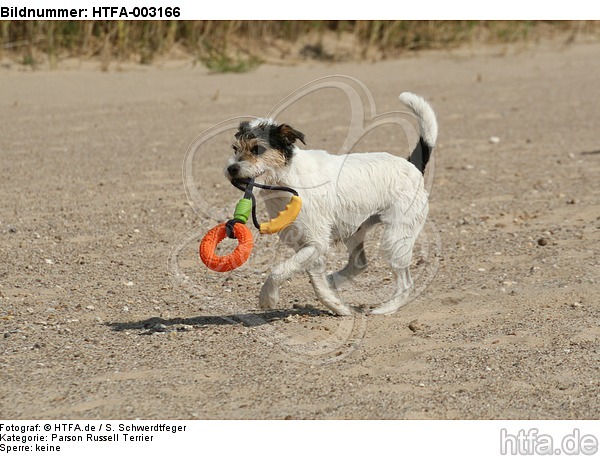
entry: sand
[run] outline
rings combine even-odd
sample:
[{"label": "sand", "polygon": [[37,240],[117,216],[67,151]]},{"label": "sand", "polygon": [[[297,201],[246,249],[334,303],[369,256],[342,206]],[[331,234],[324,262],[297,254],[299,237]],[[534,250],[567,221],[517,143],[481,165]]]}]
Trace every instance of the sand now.
[{"label": "sand", "polygon": [[[600,415],[600,138],[599,44],[577,43],[570,45],[533,45],[503,52],[494,48],[421,53],[378,63],[306,63],[289,66],[264,65],[251,73],[216,75],[182,60],[147,67],[114,65],[104,74],[94,62],[53,71],[24,69],[14,64],[0,68],[0,419],[332,419],[597,419]],[[204,231],[229,217],[240,195],[222,176],[232,132],[196,137],[210,127],[238,116],[266,115],[278,102],[303,85],[332,74],[356,77],[370,90],[378,114],[404,109],[396,97],[406,89],[426,96],[437,111],[441,134],[427,180],[431,190],[429,222],[415,251],[413,270],[416,288],[410,303],[393,316],[332,317],[316,300],[306,275],[297,275],[282,289],[280,308],[269,312],[258,310],[258,291],[271,265],[290,254],[272,237],[255,235],[257,243],[249,263],[229,274],[210,273],[198,260],[196,250]],[[277,116],[306,134],[308,147],[339,151],[348,131],[351,107],[343,91],[328,89],[306,95]],[[340,292],[344,300],[357,307],[378,304],[392,292],[391,276],[378,248],[380,231],[374,230],[367,245],[370,269]],[[371,130],[354,150],[387,150],[404,157],[416,138],[391,124]],[[333,248],[329,268],[343,266],[343,248]],[[187,187],[181,175],[186,152],[189,160]],[[349,78],[327,79],[350,88]]]}]

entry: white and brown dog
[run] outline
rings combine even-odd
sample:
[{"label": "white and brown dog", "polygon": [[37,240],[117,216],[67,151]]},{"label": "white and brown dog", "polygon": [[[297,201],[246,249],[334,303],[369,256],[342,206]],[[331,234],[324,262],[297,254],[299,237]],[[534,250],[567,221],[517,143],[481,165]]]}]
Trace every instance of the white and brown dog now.
[{"label": "white and brown dog", "polygon": [[[298,140],[304,143],[304,135],[287,124],[277,124],[273,119],[259,119],[241,123],[232,146],[234,154],[227,163],[225,174],[230,180],[241,178],[254,178],[267,184],[294,188],[298,191],[303,203],[300,213],[294,223],[280,234],[283,241],[295,249],[296,254],[275,266],[261,289],[259,301],[261,308],[275,308],[279,301],[279,286],[296,272],[306,270],[319,300],[337,315],[350,315],[353,310],[338,298],[336,287],[367,268],[363,242],[368,229],[379,222],[384,225],[381,247],[387,254],[396,282],[392,298],[370,313],[377,314],[393,313],[406,302],[413,283],[409,271],[414,244],[425,222],[428,212],[428,194],[424,187],[423,174],[436,142],[438,128],[435,115],[430,105],[422,97],[407,92],[400,95],[400,100],[409,107],[418,119],[420,138],[408,160],[385,153],[355,153],[344,155],[333,155],[321,150],[301,150],[294,144]],[[326,276],[324,257],[330,245],[338,240],[346,244],[349,254],[348,264],[342,270]],[[289,201],[289,195],[283,193],[265,200],[270,217],[275,217]]]}]

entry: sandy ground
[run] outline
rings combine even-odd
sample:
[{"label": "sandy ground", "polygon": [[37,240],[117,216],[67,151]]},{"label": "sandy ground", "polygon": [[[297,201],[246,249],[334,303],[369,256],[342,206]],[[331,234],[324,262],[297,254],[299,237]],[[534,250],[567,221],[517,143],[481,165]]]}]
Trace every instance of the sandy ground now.
[{"label": "sandy ground", "polygon": [[[95,64],[72,70],[26,72],[15,66],[0,69],[0,419],[48,419],[339,418],[544,419],[600,417],[600,137],[599,44],[576,44],[568,47],[542,46],[505,53],[493,49],[424,53],[391,62],[329,65],[265,66],[244,75],[214,75],[184,62],[101,73]],[[432,187],[429,222],[415,251],[413,300],[393,316],[335,317],[326,313],[316,300],[306,276],[298,275],[282,291],[281,310],[262,312],[257,308],[258,292],[270,265],[289,253],[272,238],[260,237],[248,265],[228,274],[211,273],[196,259],[197,242],[208,228],[229,216],[240,194],[226,183],[220,172],[229,153],[230,131],[195,142],[188,172],[193,204],[189,205],[181,172],[187,148],[202,131],[238,115],[264,115],[289,93],[317,78],[333,74],[355,76],[371,90],[378,113],[403,109],[396,96],[406,89],[425,95],[437,109],[440,126],[439,146],[427,176]],[[351,107],[342,91],[329,89],[307,95],[278,116],[306,134],[308,146],[338,151],[347,134]],[[345,300],[356,306],[380,303],[391,291],[390,274],[378,251],[378,231],[374,231],[366,250],[372,261],[369,271],[340,292]],[[388,124],[368,133],[356,150],[389,150],[404,157],[414,137]],[[335,248],[330,267],[342,265],[341,249]]]}]

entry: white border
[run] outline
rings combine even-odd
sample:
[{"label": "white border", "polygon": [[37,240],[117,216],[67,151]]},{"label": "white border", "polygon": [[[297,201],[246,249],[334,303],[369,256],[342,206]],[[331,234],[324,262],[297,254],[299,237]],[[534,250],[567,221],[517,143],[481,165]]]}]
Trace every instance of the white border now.
[{"label": "white border", "polygon": [[[127,432],[131,435],[152,436],[151,442],[125,442],[121,431],[119,442],[46,442],[53,445],[60,445],[60,455],[65,456],[85,454],[89,456],[130,456],[135,454],[154,455],[233,455],[237,456],[326,455],[358,456],[373,455],[454,455],[467,456],[500,455],[502,446],[505,454],[545,454],[529,444],[515,446],[519,434],[523,443],[525,436],[546,436],[553,440],[553,455],[579,454],[598,455],[598,440],[600,436],[598,422],[592,421],[394,421],[219,421],[112,421],[108,420],[38,421],[18,421],[0,421],[3,426],[1,433],[6,434],[6,424],[21,426],[39,424],[39,432],[28,432],[20,435],[44,435],[50,438],[57,425],[66,429],[60,435],[86,436],[88,432],[74,429],[74,425],[96,427],[95,435],[114,435],[119,424],[139,426],[161,424],[187,427],[183,432]],[[566,438],[571,445],[576,434],[582,442],[584,436],[596,441],[595,452],[583,451],[565,452],[562,445]],[[27,452],[16,452],[8,454],[40,454],[31,450]],[[503,434],[513,443],[502,443]],[[112,431],[106,431],[108,423],[112,426]],[[102,431],[97,430],[102,425]]]},{"label": "white border", "polygon": [[411,2],[384,0],[371,0],[360,2],[325,2],[321,0],[307,0],[293,2],[281,0],[267,0],[253,1],[231,0],[216,2],[184,2],[180,0],[118,0],[108,3],[104,0],[89,0],[79,1],[71,0],[31,1],[15,0],[2,1],[2,6],[37,8],[87,8],[107,6],[132,8],[145,6],[180,7],[181,13],[177,20],[385,20],[600,20],[600,3],[580,0],[540,2],[517,0],[505,0],[501,2],[484,2],[480,0],[422,0]]}]

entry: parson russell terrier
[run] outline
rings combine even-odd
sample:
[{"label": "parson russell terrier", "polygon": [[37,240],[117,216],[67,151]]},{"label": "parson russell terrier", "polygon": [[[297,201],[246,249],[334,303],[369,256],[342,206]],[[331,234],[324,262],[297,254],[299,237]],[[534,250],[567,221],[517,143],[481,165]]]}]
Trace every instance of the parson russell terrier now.
[{"label": "parson russell terrier", "polygon": [[[286,124],[277,124],[273,119],[263,118],[241,123],[232,145],[233,153],[224,171],[227,179],[254,178],[267,184],[294,188],[299,192],[303,205],[299,215],[293,224],[281,232],[281,240],[295,249],[295,254],[281,263],[274,266],[260,292],[259,303],[262,309],[274,308],[278,305],[280,285],[298,271],[307,271],[318,299],[336,315],[350,315],[354,310],[342,302],[335,291],[337,287],[366,269],[367,262],[364,250],[364,239],[368,229],[380,222],[384,227],[381,247],[388,259],[395,278],[394,291],[390,299],[371,311],[372,314],[390,314],[396,312],[406,302],[413,284],[409,269],[414,244],[425,222],[428,212],[428,194],[424,187],[423,173],[435,146],[438,129],[435,113],[429,104],[420,96],[406,92],[398,97],[414,114],[418,120],[420,138],[408,160],[384,152],[357,153],[334,155],[322,150],[302,150],[295,145],[297,140],[305,144],[303,134]],[[329,275],[325,272],[325,256],[331,243],[342,241],[346,245],[349,255],[348,264],[341,270]],[[289,201],[289,194],[282,193],[278,195],[270,195],[265,204],[270,217],[275,217]]]}]

